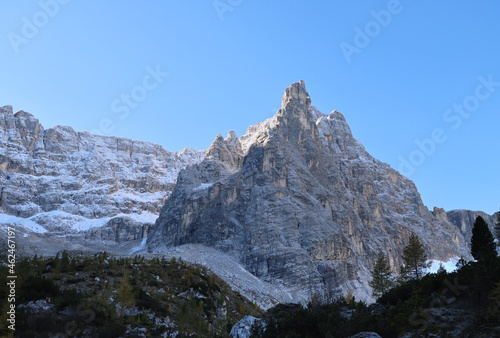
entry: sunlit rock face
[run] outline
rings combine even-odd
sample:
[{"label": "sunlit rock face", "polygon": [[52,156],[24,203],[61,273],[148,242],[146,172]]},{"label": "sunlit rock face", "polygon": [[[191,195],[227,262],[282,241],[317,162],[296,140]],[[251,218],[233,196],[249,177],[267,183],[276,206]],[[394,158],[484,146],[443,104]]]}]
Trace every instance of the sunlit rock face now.
[{"label": "sunlit rock face", "polygon": [[369,272],[379,251],[387,254],[394,272],[402,262],[401,253],[411,230],[420,237],[430,258],[445,260],[454,256],[468,257],[465,241],[458,228],[442,217],[437,217],[424,206],[415,185],[388,165],[373,158],[353,136],[344,116],[336,110],[326,116],[312,106],[303,81],[299,81],[285,90],[280,111],[273,117],[248,129],[247,133],[239,138],[231,131],[227,138],[217,136],[202,162],[181,171],[171,196],[166,202],[148,238],[149,252],[161,252],[164,248],[189,243],[201,243],[228,253],[235,258],[249,271],[261,279],[282,285],[302,300],[314,294],[336,296],[351,288],[360,299],[369,299]]}]

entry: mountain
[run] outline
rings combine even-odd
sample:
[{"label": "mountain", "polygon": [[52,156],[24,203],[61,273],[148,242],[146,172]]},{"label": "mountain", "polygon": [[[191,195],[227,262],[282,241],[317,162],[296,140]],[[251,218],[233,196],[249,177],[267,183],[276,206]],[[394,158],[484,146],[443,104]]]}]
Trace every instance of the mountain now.
[{"label": "mountain", "polygon": [[[361,299],[369,299],[366,282],[378,251],[386,253],[394,273],[401,263],[401,252],[410,231],[415,231],[423,241],[430,258],[445,261],[452,257],[469,257],[468,248],[474,219],[481,214],[492,228],[496,216],[467,210],[446,211],[436,208],[431,212],[424,206],[414,184],[384,163],[374,159],[352,135],[344,116],[336,110],[326,116],[313,107],[303,81],[286,88],[281,108],[275,116],[248,128],[247,132],[239,138],[231,130],[225,139],[219,134],[206,152],[186,149],[174,154],[155,144],[74,131],[71,127],[57,126],[45,129],[33,115],[23,111],[14,112],[11,106],[0,107],[0,226],[15,226],[19,248],[28,253],[52,254],[61,250],[97,251],[104,250],[133,255],[148,249],[152,253],[167,253],[210,268],[232,285],[265,308],[281,300],[305,300],[316,294],[332,296],[352,290]],[[253,282],[248,272],[261,279]],[[267,289],[259,295],[258,288]]]},{"label": "mountain", "polygon": [[172,194],[163,207],[147,239],[148,250],[152,253],[160,253],[172,247],[189,243],[202,244],[224,252],[242,264],[244,268],[262,280],[280,286],[298,300],[310,299],[314,295],[334,297],[352,290],[358,299],[370,299],[367,283],[370,276],[369,272],[379,252],[387,254],[391,267],[395,272],[402,262],[401,253],[411,231],[420,237],[430,258],[444,261],[457,256],[470,257],[465,240],[459,229],[444,217],[437,216],[425,207],[413,182],[399,174],[388,165],[373,158],[353,136],[343,115],[336,110],[325,116],[312,105],[304,83],[300,80],[285,90],[280,109],[274,117],[248,128],[246,134],[238,138],[231,130],[227,137],[217,136],[202,161],[181,171]]},{"label": "mountain", "polygon": [[486,221],[492,234],[495,234],[494,228],[497,218],[498,213],[491,215],[485,213],[481,211],[474,211],[461,209],[457,209],[446,212],[447,219],[452,223],[459,228],[467,243],[469,244],[471,240],[472,236],[472,230],[476,219],[479,215]]},{"label": "mountain", "polygon": [[76,132],[71,127],[59,126],[45,129],[33,115],[21,110],[14,114],[11,106],[0,107],[0,224],[15,226],[21,238],[26,238],[25,244],[41,250],[58,249],[101,249],[127,241],[146,237],[149,226],[153,224],[162,206],[174,187],[178,172],[188,165],[200,162],[206,152],[185,149],[178,153],[172,153],[155,144],[122,138],[93,135],[87,132]]}]

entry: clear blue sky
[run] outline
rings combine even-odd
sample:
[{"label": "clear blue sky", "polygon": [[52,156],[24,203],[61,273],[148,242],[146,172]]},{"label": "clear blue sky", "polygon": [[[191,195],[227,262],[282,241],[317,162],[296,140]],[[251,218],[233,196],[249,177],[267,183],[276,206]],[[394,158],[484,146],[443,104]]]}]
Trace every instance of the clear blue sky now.
[{"label": "clear blue sky", "polygon": [[104,134],[154,142],[173,152],[188,147],[205,150],[219,132],[225,136],[231,128],[240,136],[248,126],[274,115],[279,106],[284,89],[295,81],[304,80],[314,105],[324,113],[337,109],[344,114],[354,134],[373,156],[402,171],[414,180],[427,207],[464,208],[494,212],[499,210],[500,166],[500,82],[500,3],[494,0],[477,2],[463,1],[277,1],[224,0],[218,1],[117,1],[91,2],[72,0],[11,1],[0,0],[0,105],[7,104],[33,113],[46,128],[56,125],[69,125],[78,130],[100,130]]}]

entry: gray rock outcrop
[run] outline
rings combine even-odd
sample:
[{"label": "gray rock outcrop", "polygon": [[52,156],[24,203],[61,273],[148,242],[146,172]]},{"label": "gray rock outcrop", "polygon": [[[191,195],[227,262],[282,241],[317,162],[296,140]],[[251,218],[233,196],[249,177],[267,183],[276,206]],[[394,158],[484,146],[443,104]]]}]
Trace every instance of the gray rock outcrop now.
[{"label": "gray rock outcrop", "polygon": [[262,320],[252,316],[246,316],[243,318],[233,326],[230,332],[230,336],[234,338],[247,338],[251,337],[252,331],[252,327],[256,321],[259,322]]},{"label": "gray rock outcrop", "polygon": [[495,234],[494,228],[497,218],[497,213],[490,215],[484,212],[480,211],[474,211],[461,209],[446,211],[447,219],[459,229],[461,233],[464,237],[467,244],[471,244],[470,243],[472,236],[472,230],[476,219],[479,215],[485,220],[489,227],[489,228],[493,235]]},{"label": "gray rock outcrop", "polygon": [[122,243],[127,241],[131,241],[148,237],[147,236],[149,227],[153,225],[152,223],[145,223],[136,221],[129,217],[115,217],[110,220],[103,226],[90,229],[85,234],[85,238],[88,240],[95,240],[99,242],[104,241],[108,241],[112,243]]},{"label": "gray rock outcrop", "polygon": [[413,182],[399,174],[388,165],[373,158],[353,136],[343,115],[337,111],[324,115],[311,105],[311,100],[301,80],[287,88],[283,97],[281,108],[274,117],[247,129],[247,133],[239,138],[231,131],[226,139],[218,135],[201,163],[188,167],[180,173],[171,197],[167,200],[148,238],[149,252],[160,252],[166,248],[188,243],[205,244],[227,253],[236,259],[250,272],[263,280],[277,284],[302,299],[307,299],[316,294],[332,297],[353,290],[358,299],[369,299],[368,274],[379,252],[387,254],[393,272],[402,264],[401,253],[411,230],[420,237],[430,258],[446,260],[454,256],[469,257],[464,239],[459,230],[440,215],[436,216],[425,207]]}]

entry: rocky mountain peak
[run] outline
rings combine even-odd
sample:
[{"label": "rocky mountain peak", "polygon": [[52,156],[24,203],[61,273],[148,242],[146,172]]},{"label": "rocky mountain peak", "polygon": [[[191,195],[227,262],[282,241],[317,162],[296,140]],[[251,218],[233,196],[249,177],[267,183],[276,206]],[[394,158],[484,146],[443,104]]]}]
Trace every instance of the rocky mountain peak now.
[{"label": "rocky mountain peak", "polygon": [[285,92],[282,98],[282,109],[285,109],[288,105],[303,107],[307,109],[307,111],[310,106],[311,100],[307,91],[303,80],[298,81],[292,84],[292,85],[285,89]]},{"label": "rocky mountain peak", "polygon": [[242,147],[240,142],[235,132],[231,130],[228,132],[228,136],[224,139],[219,133],[208,149],[205,156],[205,159],[210,160],[215,160],[225,164],[228,170],[233,170],[239,167],[241,164],[243,153]]},{"label": "rocky mountain peak", "polygon": [[202,162],[181,172],[173,193],[164,206],[152,232],[148,237],[148,249],[152,252],[161,252],[164,248],[190,243],[205,244],[227,253],[239,261],[250,272],[263,280],[277,283],[301,299],[306,299],[315,293],[328,293],[335,296],[351,288],[359,299],[369,299],[368,286],[369,272],[379,252],[385,253],[394,272],[402,262],[402,250],[410,232],[415,232],[422,240],[430,258],[445,260],[455,256],[467,256],[465,241],[459,230],[441,215],[433,215],[423,204],[414,184],[384,163],[372,158],[353,136],[344,116],[336,110],[325,116],[313,106],[302,80],[285,89],[281,108],[275,116],[248,128],[247,133],[238,139],[231,131],[226,139],[218,134]]},{"label": "rocky mountain peak", "polygon": [[18,111],[13,115],[17,118],[21,117],[25,117],[34,119],[34,115],[30,113],[23,110],[20,110]]},{"label": "rocky mountain peak", "polygon": [[281,107],[276,116],[276,130],[290,142],[297,143],[303,143],[310,138],[317,139],[317,130],[313,116],[310,112],[311,100],[305,86],[304,81],[296,82],[286,89],[282,99]]},{"label": "rocky mountain peak", "polygon": [[435,207],[434,206],[432,213],[437,219],[444,221],[448,221],[448,218],[446,212],[443,208]]},{"label": "rocky mountain peak", "polygon": [[10,105],[5,105],[1,107],[0,108],[0,113],[5,114],[12,114],[13,112],[13,107]]},{"label": "rocky mountain peak", "polygon": [[228,131],[228,134],[226,139],[230,142],[233,143],[237,141],[238,139],[237,134],[232,130]]}]

